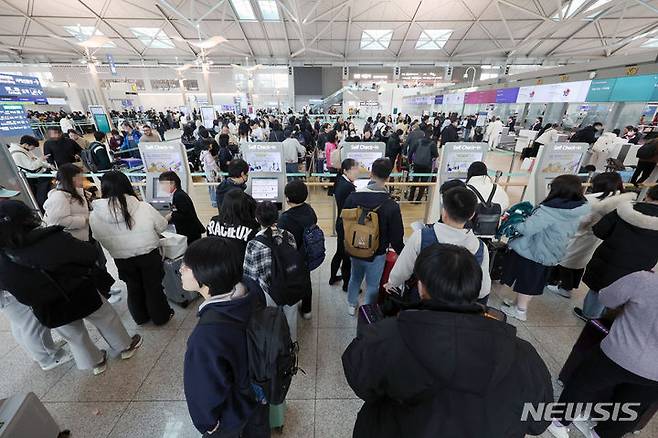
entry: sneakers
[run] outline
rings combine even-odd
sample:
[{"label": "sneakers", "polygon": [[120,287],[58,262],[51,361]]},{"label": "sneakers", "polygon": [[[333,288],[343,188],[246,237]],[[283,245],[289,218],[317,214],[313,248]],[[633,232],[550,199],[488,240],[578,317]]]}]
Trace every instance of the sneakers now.
[{"label": "sneakers", "polygon": [[122,291],[121,287],[117,286],[113,286],[112,288],[111,286],[109,293],[112,295],[120,295]]},{"label": "sneakers", "polygon": [[586,322],[590,319],[585,316],[584,316],[582,308],[576,307],[573,310],[574,315],[578,318]]},{"label": "sneakers", "polygon": [[556,421],[552,421],[547,430],[552,435],[557,438],[569,438],[569,428]]},{"label": "sneakers", "polygon": [[335,284],[336,283],[340,281],[342,281],[342,276],[334,276],[329,279],[329,284],[330,286]]},{"label": "sneakers", "polygon": [[122,298],[120,294],[113,294],[107,299],[108,303],[113,304],[120,302]]},{"label": "sneakers", "polygon": [[103,357],[102,361],[93,367],[93,375],[99,375],[105,372],[107,368],[107,351],[105,350],[101,350],[102,356]]},{"label": "sneakers", "polygon": [[43,371],[49,371],[74,359],[73,358],[72,354],[66,350],[60,349],[56,354],[55,360],[50,364],[46,366],[40,366]]},{"label": "sneakers", "polygon": [[356,307],[348,304],[348,313],[350,316],[354,316],[356,311]]},{"label": "sneakers", "polygon": [[137,349],[141,346],[143,342],[143,338],[138,334],[137,334],[132,337],[132,341],[128,349],[122,351],[121,354],[121,359],[124,360],[130,359],[134,354]]},{"label": "sneakers", "polygon": [[510,307],[515,306],[515,300],[510,298],[505,298],[501,301],[503,301],[503,305],[508,306]]},{"label": "sneakers", "polygon": [[554,285],[547,285],[545,289],[552,293],[556,294],[562,297],[570,299],[571,297],[571,292]]},{"label": "sneakers", "polygon": [[312,313],[310,312],[306,313],[302,313],[301,315],[304,320],[310,320],[312,317]]},{"label": "sneakers", "polygon": [[508,316],[515,318],[521,321],[527,321],[527,310],[522,310],[518,308],[515,304],[508,304],[504,301],[505,306],[502,306],[500,310],[504,312]]},{"label": "sneakers", "polygon": [[585,438],[593,438],[596,436],[593,430],[594,425],[587,420],[580,418],[582,419],[574,419],[572,424],[583,434]]}]

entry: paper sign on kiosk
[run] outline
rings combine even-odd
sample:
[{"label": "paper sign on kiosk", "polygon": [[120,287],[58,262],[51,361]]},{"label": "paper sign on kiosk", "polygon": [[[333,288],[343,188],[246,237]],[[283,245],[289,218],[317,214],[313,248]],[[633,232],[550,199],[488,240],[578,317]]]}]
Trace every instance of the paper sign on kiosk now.
[{"label": "paper sign on kiosk", "polygon": [[257,200],[269,200],[274,201],[278,199],[278,187],[279,183],[277,178],[253,178],[252,183],[252,197]]}]

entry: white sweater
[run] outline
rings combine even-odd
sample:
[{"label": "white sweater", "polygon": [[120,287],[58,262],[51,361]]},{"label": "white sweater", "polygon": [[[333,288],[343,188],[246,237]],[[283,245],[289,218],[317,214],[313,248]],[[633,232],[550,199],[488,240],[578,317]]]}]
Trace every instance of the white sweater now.
[{"label": "white sweater", "polygon": [[51,168],[50,164],[38,157],[33,153],[24,149],[20,145],[12,144],[9,149],[9,151],[16,165],[22,170],[33,172],[40,172]]},{"label": "white sweater", "polygon": [[50,191],[44,205],[46,225],[60,225],[75,238],[84,241],[89,241],[89,228],[88,219],[90,214],[88,205],[82,189],[78,189],[78,193],[83,197],[83,203],[80,203],[68,193],[61,190],[54,189]]},{"label": "white sweater", "polygon": [[[421,230],[416,230],[407,241],[392,270],[389,277],[389,283],[395,287],[399,287],[412,276],[415,263],[421,249]],[[443,243],[452,244],[463,247],[473,254],[476,254],[480,246],[480,240],[475,236],[471,230],[460,229],[454,228],[442,223],[434,223],[434,230],[439,243]],[[489,272],[489,254],[485,245],[483,248],[483,257],[481,265],[483,277],[480,293],[478,298],[482,298],[490,294],[491,286],[491,280]]]},{"label": "white sweater", "polygon": [[133,223],[131,230],[127,227],[120,212],[110,207],[107,199],[96,200],[92,204],[93,209],[90,216],[90,224],[93,236],[97,240],[106,248],[114,259],[123,259],[146,254],[159,247],[160,234],[166,229],[168,224],[166,219],[148,203],[140,201],[132,196],[126,196],[128,210],[132,217]]},{"label": "white sweater", "polygon": [[[482,196],[486,201],[490,195],[494,185],[493,180],[488,175],[483,175],[481,176],[474,176],[468,181],[468,185],[472,185]],[[506,211],[510,203],[508,195],[502,186],[497,186],[492,202],[500,205],[502,213]]]}]

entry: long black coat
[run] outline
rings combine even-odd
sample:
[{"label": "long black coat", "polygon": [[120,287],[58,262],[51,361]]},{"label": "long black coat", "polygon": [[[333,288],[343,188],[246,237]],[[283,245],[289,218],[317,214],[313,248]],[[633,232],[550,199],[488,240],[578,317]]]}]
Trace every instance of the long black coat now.
[{"label": "long black coat", "polygon": [[625,275],[639,271],[652,269],[658,261],[658,204],[650,203],[638,203],[634,204],[627,202],[622,204],[614,211],[603,217],[593,228],[594,234],[604,241],[596,250],[586,268],[583,281],[590,289],[598,291],[608,286]]},{"label": "long black coat", "polygon": [[[97,249],[91,244],[74,238],[59,225],[32,230],[22,248],[0,251],[0,288],[8,291],[21,303],[32,308],[37,319],[46,327],[55,328],[83,318],[100,308],[102,301],[92,280],[92,270],[98,256]],[[52,278],[52,282],[39,269],[43,270]]]},{"label": "long black coat", "polygon": [[182,190],[176,190],[173,195],[172,200],[172,204],[173,208],[172,215],[170,222],[174,224],[177,233],[186,236],[189,244],[200,238],[202,234],[206,231],[205,228],[198,218],[193,202],[187,193]]},{"label": "long black coat", "polygon": [[365,401],[356,421],[353,438],[397,438],[402,437],[425,438],[472,438],[491,437],[520,438],[526,434],[539,435],[548,427],[549,422],[521,421],[524,402],[553,402],[553,393],[549,371],[532,345],[516,336],[516,328],[506,323],[490,319],[476,313],[474,306],[459,309],[429,310],[409,310],[401,312],[398,318],[389,318],[364,328],[343,354],[343,365],[347,381],[358,396]]}]

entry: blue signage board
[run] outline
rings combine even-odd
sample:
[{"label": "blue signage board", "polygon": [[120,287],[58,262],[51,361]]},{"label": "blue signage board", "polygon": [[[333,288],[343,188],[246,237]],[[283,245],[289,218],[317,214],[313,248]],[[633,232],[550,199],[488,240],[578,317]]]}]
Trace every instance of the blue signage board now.
[{"label": "blue signage board", "polygon": [[651,101],[655,94],[656,84],[658,81],[658,75],[641,75],[643,76],[623,77],[617,78],[609,100],[612,102],[630,102],[634,101],[639,102]]},{"label": "blue signage board", "polygon": [[18,104],[0,104],[0,137],[15,136],[19,136],[28,134],[33,136],[33,131],[23,106]]},{"label": "blue signage board", "polygon": [[0,74],[0,100],[7,101],[21,101],[40,103],[47,103],[46,95],[38,79],[30,76],[21,76],[4,74]]},{"label": "blue signage board", "polygon": [[438,105],[443,104],[443,95],[436,95],[434,99],[434,104]]},{"label": "blue signage board", "polygon": [[518,97],[519,91],[519,87],[512,88],[505,88],[496,90],[496,103],[516,103]]},{"label": "blue signage board", "polygon": [[110,69],[111,75],[116,76],[117,74],[116,65],[113,56],[110,54],[107,55],[107,59]]},{"label": "blue signage board", "polygon": [[587,102],[606,102],[610,101],[610,96],[615,86],[617,79],[615,78],[608,79],[592,80],[586,99]]}]

